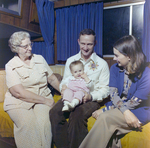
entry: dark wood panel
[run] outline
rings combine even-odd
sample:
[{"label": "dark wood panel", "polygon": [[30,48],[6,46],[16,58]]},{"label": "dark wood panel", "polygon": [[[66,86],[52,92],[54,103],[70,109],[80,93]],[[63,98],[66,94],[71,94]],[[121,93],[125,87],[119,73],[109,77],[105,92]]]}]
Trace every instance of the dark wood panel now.
[{"label": "dark wood panel", "polygon": [[18,18],[14,18],[14,25],[18,27],[20,27],[20,19]]},{"label": "dark wood panel", "polygon": [[103,58],[108,64],[109,68],[115,63],[117,62],[113,60],[113,57],[105,57]]},{"label": "dark wood panel", "polygon": [[31,0],[30,7],[30,12],[29,19],[29,23],[35,23],[36,24],[37,23],[38,25],[39,22],[37,10],[36,4],[32,1]]},{"label": "dark wood panel", "polygon": [[25,0],[27,1],[23,1],[23,5],[22,10],[23,14],[22,12],[21,26],[21,27],[26,28],[28,28],[29,20],[30,4],[30,1],[32,0]]},{"label": "dark wood panel", "polygon": [[65,6],[67,6],[71,5],[71,1],[69,0],[65,0]]},{"label": "dark wood panel", "polygon": [[12,16],[8,16],[5,14],[1,14],[1,20],[2,22],[6,22],[7,24],[14,25],[14,17]]},{"label": "dark wood panel", "polygon": [[54,2],[54,8],[64,7],[65,5],[65,4],[64,0],[60,1],[58,1]]},{"label": "dark wood panel", "polygon": [[[58,1],[54,2],[54,8],[64,7],[67,6],[71,5],[80,4],[94,2],[103,1],[101,0],[60,0],[62,1]],[[139,2],[146,1],[144,0],[109,0],[111,1],[107,0],[104,0],[104,6],[112,6],[122,4],[126,4],[130,3]]]},{"label": "dark wood panel", "polygon": [[80,4],[85,3],[85,0],[79,0],[78,3]]},{"label": "dark wood panel", "polygon": [[85,3],[93,2],[96,0],[84,0],[87,2]]},{"label": "dark wood panel", "polygon": [[103,59],[108,63],[109,69],[111,64],[109,59]]},{"label": "dark wood panel", "polygon": [[29,30],[33,30],[35,32],[41,33],[40,26],[35,24],[29,24],[28,27]]},{"label": "dark wood panel", "polygon": [[71,0],[71,5],[75,5],[79,4],[79,1],[81,0]]}]

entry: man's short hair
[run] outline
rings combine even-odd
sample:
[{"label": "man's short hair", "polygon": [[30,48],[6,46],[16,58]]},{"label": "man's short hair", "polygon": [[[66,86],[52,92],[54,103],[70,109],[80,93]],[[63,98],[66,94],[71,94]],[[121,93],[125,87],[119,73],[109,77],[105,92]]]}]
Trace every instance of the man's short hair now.
[{"label": "man's short hair", "polygon": [[95,32],[91,29],[85,29],[81,31],[79,35],[79,40],[80,38],[80,36],[83,35],[93,35],[95,38],[96,41],[96,36]]}]

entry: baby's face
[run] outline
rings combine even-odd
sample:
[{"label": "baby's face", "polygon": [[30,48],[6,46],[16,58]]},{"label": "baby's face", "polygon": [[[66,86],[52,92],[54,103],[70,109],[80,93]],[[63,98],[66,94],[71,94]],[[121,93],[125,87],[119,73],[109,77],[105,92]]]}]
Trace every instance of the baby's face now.
[{"label": "baby's face", "polygon": [[82,65],[80,64],[78,65],[74,65],[72,68],[71,72],[72,74],[76,79],[80,79],[82,74],[84,73],[84,70]]}]

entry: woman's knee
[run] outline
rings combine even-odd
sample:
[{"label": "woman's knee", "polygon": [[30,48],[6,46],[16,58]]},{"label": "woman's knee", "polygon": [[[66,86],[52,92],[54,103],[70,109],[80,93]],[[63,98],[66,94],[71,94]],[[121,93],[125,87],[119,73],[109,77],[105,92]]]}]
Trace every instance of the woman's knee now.
[{"label": "woman's knee", "polygon": [[14,124],[16,124],[16,126],[19,126],[23,124],[24,125],[30,125],[31,123],[34,124],[32,123],[37,121],[35,121],[36,119],[32,111],[30,111],[23,109],[25,110],[19,109],[15,109],[13,110],[8,111],[8,113],[11,119],[13,120]]},{"label": "woman's knee", "polygon": [[101,122],[103,122],[107,124],[113,124],[113,121],[115,121],[114,116],[113,118],[113,114],[112,116],[110,111],[106,111],[106,112],[100,114],[98,120]]}]

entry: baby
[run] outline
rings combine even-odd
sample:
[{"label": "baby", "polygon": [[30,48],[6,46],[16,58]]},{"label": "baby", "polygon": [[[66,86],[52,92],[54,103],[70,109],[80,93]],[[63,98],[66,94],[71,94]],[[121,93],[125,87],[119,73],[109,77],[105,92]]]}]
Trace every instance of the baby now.
[{"label": "baby", "polygon": [[73,61],[70,65],[69,67],[72,74],[73,75],[67,78],[62,86],[62,90],[64,90],[63,96],[64,108],[63,106],[62,111],[70,111],[74,109],[75,107],[81,103],[82,103],[82,99],[84,96],[84,91],[88,92],[89,94],[89,88],[92,87],[92,82],[88,77],[86,73],[84,73],[84,66],[82,62],[80,61]]}]

